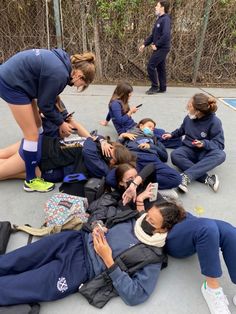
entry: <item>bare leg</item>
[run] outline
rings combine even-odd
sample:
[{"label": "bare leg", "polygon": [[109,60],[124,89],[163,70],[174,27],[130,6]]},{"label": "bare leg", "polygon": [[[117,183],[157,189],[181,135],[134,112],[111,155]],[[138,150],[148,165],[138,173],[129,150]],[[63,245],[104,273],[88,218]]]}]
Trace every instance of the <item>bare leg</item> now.
[{"label": "bare leg", "polygon": [[8,178],[16,178],[20,173],[25,172],[25,164],[24,162],[18,153],[18,152],[14,155],[13,155],[0,164],[0,180],[4,180]]},{"label": "bare leg", "polygon": [[29,182],[35,178],[36,178],[35,169],[37,162],[37,157],[38,135],[38,130],[35,119],[33,107],[31,104],[22,105],[18,105],[10,104],[10,108],[13,114],[15,119],[23,132],[24,136],[23,148],[23,152],[26,172],[26,181]]},{"label": "bare leg", "polygon": [[24,180],[26,178],[26,174],[25,172],[21,172],[21,173],[13,175],[14,176],[9,176],[4,178],[0,178],[0,181],[15,179],[20,179]]},{"label": "bare leg", "polygon": [[31,104],[21,105],[8,104],[12,112],[15,119],[22,131],[24,136],[24,139],[31,141],[38,141],[38,130],[37,125],[35,120],[35,116],[34,112],[33,107]]},{"label": "bare leg", "polygon": [[5,148],[1,149],[0,150],[0,159],[6,159],[10,157],[15,154],[18,150],[20,146],[20,142],[16,142],[18,143],[15,143]]},{"label": "bare leg", "polygon": [[39,111],[37,104],[37,101],[35,99],[32,101],[32,105],[34,116],[34,117],[36,124],[37,128],[40,128],[42,125],[42,121],[40,116]]}]

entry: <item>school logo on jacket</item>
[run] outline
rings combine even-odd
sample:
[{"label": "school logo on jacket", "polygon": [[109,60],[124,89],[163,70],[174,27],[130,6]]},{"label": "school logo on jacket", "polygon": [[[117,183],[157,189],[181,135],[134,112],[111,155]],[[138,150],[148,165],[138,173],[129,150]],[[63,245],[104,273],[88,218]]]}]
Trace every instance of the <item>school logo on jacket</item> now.
[{"label": "school logo on jacket", "polygon": [[200,132],[202,133],[200,134],[202,138],[206,138],[207,136],[208,135],[204,132]]},{"label": "school logo on jacket", "polygon": [[58,280],[57,284],[57,288],[60,292],[64,293],[68,288],[68,286],[65,278],[64,277],[60,277]]}]

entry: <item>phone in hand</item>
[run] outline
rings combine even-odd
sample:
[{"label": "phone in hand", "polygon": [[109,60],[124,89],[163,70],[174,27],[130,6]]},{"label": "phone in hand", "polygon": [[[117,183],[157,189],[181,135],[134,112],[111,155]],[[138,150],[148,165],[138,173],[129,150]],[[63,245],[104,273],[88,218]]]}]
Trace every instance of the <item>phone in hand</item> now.
[{"label": "phone in hand", "polygon": [[157,197],[158,189],[158,183],[156,182],[157,183],[152,183],[152,195],[149,199],[150,202],[156,201]]},{"label": "phone in hand", "polygon": [[70,113],[66,116],[65,121],[66,121],[70,118],[72,117],[75,112],[72,112]]},{"label": "phone in hand", "polygon": [[144,104],[140,104],[135,107],[138,108],[142,106]]}]

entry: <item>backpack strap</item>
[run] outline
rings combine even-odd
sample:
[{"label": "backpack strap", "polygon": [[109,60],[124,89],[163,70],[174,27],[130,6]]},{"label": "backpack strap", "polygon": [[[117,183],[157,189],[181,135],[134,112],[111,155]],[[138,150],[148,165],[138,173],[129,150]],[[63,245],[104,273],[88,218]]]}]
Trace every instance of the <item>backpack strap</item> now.
[{"label": "backpack strap", "polygon": [[57,225],[48,227],[34,228],[30,226],[26,225],[22,225],[18,226],[17,225],[13,225],[14,229],[18,231],[22,231],[30,235],[40,237],[56,233],[58,233],[65,230],[80,230],[82,226],[83,222],[82,221],[79,217],[73,217],[75,216],[71,217],[62,225]]}]

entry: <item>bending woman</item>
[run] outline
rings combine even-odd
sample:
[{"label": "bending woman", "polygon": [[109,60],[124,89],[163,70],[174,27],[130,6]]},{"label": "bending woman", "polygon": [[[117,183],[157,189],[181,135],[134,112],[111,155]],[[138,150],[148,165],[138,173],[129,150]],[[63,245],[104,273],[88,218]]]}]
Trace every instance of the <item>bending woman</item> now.
[{"label": "bending woman", "polygon": [[[59,126],[62,132],[66,135],[71,134],[72,128],[55,109],[56,98],[64,89],[68,85],[74,85],[75,87],[84,89],[93,81],[95,74],[95,59],[93,53],[79,54],[69,56],[66,52],[61,49],[54,49],[50,50],[42,49],[32,49],[18,53],[1,65],[0,78],[0,97],[4,99],[8,104],[16,121],[22,130],[24,138],[23,143],[23,150],[26,172],[26,179],[24,183],[24,190],[44,192],[50,191],[55,185],[36,177],[35,171],[37,164],[38,136],[38,128],[41,127],[41,120],[39,115],[37,106],[45,117],[49,119]],[[37,105],[35,101],[37,97]]]}]

